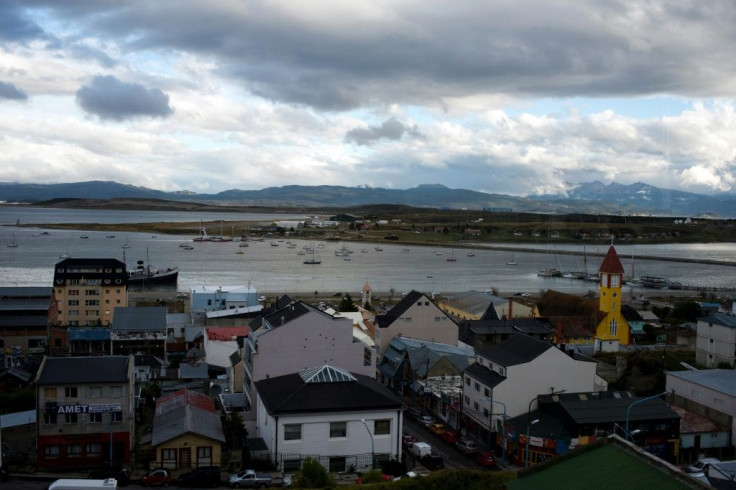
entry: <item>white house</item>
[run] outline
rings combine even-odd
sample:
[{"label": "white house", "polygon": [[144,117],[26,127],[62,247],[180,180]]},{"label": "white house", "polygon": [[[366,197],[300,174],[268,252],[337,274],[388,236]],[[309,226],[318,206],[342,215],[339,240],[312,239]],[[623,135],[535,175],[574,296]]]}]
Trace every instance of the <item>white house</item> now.
[{"label": "white house", "polygon": [[297,470],[306,456],[319,458],[330,472],[345,471],[352,467],[358,471],[366,471],[375,462],[401,458],[402,412],[404,403],[373,378],[328,365],[324,365],[291,374],[259,380],[255,383],[258,395],[256,436],[263,439],[281,471],[289,472]]},{"label": "white house", "polygon": [[736,356],[736,315],[727,313],[715,313],[698,319],[697,324],[696,351],[696,364],[710,368],[714,368],[724,364],[734,367]]},{"label": "white house", "polygon": [[607,383],[596,375],[596,362],[587,360],[577,360],[554,345],[523,334],[517,334],[502,343],[489,348],[476,351],[476,361],[463,372],[463,416],[471,421],[470,425],[481,428],[477,432],[495,432],[504,413],[509,418],[526,413],[532,409],[538,395],[562,392],[583,392],[606,391]]}]

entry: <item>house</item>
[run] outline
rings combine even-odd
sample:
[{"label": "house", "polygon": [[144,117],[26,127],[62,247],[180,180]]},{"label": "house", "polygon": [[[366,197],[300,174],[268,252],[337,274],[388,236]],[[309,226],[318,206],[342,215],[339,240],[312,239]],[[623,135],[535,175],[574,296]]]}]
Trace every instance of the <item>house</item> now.
[{"label": "house", "polygon": [[517,478],[506,483],[505,487],[511,490],[529,490],[549,487],[550,482],[554,482],[556,488],[594,488],[598,490],[617,490],[621,488],[637,488],[681,490],[694,489],[706,489],[710,487],[671,464],[641,449],[617,435],[611,435],[557,457],[539,465],[518,473]]},{"label": "house", "polygon": [[153,423],[151,444],[156,456],[156,466],[175,470],[208,466],[219,466],[222,461],[221,447],[225,440],[220,418],[215,409],[214,401],[207,396],[184,389],[171,394],[163,396],[157,400]]},{"label": "house", "polygon": [[[713,422],[730,430],[730,436],[727,443],[731,448],[736,447],[736,425],[734,421],[736,417],[736,372],[732,369],[707,369],[703,370],[670,371],[666,372],[666,390],[673,393],[673,403],[693,412],[706,417]],[[696,460],[702,453],[720,455],[720,445],[722,441],[710,441],[702,434],[692,432],[689,438],[683,438],[683,448],[690,457],[696,456]]]},{"label": "house", "polygon": [[251,409],[256,407],[255,399],[254,383],[260,380],[298,372],[311,366],[329,364],[360,374],[374,378],[376,374],[376,356],[372,341],[367,343],[362,340],[364,335],[357,336],[351,318],[335,317],[301,301],[292,301],[285,303],[277,299],[276,306],[264,317],[251,323],[252,332],[245,340],[243,352],[247,404],[248,410],[244,415],[246,426],[251,431],[256,427],[251,425],[256,414]]},{"label": "house", "polygon": [[358,471],[365,471],[381,461],[401,459],[401,444],[403,403],[373,378],[335,366],[323,365],[290,374],[263,379],[255,383],[258,394],[256,435],[264,440],[279,470],[289,473],[299,469],[304,458],[315,457],[331,472],[341,472],[352,468]]},{"label": "house", "polygon": [[643,328],[646,323],[637,310],[628,305],[621,305],[621,313],[629,325],[632,339],[643,339],[647,334]]},{"label": "house", "polygon": [[537,310],[521,303],[484,292],[473,290],[464,292],[445,295],[439,300],[438,305],[441,309],[453,317],[456,321],[467,320],[479,320],[485,318],[527,318],[540,316]]},{"label": "house", "polygon": [[451,317],[432,302],[430,298],[423,293],[412,290],[395,305],[384,314],[376,316],[376,322],[378,326],[376,337],[376,341],[379,351],[379,356],[385,351],[393,338],[398,335],[423,340],[453,345],[457,345],[458,339],[458,327]]},{"label": "house", "polygon": [[235,286],[204,286],[192,287],[189,299],[192,322],[202,324],[223,321],[229,318],[248,317],[254,317],[261,311],[262,307],[258,300],[258,291],[250,285],[244,286]]},{"label": "house", "polygon": [[110,333],[111,348],[110,352],[115,355],[125,355],[139,353],[143,353],[163,358],[167,352],[165,346],[167,339],[167,308],[162,306],[155,307],[120,307],[115,309],[115,315]]},{"label": "house", "polygon": [[[38,467],[50,469],[74,469],[94,466],[99,467],[109,462],[119,466],[130,461],[133,444],[135,418],[134,403],[134,362],[132,356],[91,356],[85,357],[44,358],[36,378],[38,419],[36,430],[38,437]],[[110,440],[112,434],[112,455]]]},{"label": "house", "polygon": [[714,313],[697,319],[696,354],[696,361],[699,365],[711,368],[726,366],[734,367],[736,356],[736,315],[727,313]]},{"label": "house", "polygon": [[547,318],[555,327],[556,333],[555,343],[561,344],[594,345],[596,326],[603,320],[603,315],[599,310],[598,300],[552,290],[547,290],[537,303],[539,313],[543,318]]},{"label": "house", "polygon": [[502,415],[513,417],[529,411],[530,404],[539,394],[566,391],[570,392],[605,391],[607,384],[596,375],[596,363],[575,359],[552,344],[521,334],[517,334],[510,337],[507,341],[494,346],[476,351],[476,361],[463,372],[463,401],[462,414],[466,428],[480,438],[487,440],[492,432],[496,432],[503,420]]},{"label": "house", "polygon": [[482,349],[506,341],[513,335],[520,333],[548,342],[553,340],[555,332],[554,326],[545,318],[505,318],[503,319],[491,319],[469,320],[459,322],[459,344],[477,349]]},{"label": "house", "polygon": [[630,328],[621,311],[623,278],[624,270],[614,246],[611,245],[599,268],[599,309],[603,316],[596,328],[596,351],[618,351],[618,345],[629,345],[631,341]]}]

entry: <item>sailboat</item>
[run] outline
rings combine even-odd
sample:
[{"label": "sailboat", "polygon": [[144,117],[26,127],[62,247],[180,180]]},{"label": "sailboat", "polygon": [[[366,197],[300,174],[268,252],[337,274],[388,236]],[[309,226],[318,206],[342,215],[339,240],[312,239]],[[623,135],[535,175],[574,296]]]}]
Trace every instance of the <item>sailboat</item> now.
[{"label": "sailboat", "polygon": [[206,229],[203,224],[202,219],[200,222],[200,235],[197,237],[193,238],[193,241],[198,242],[205,242],[212,241],[210,237],[207,234]]},{"label": "sailboat", "polygon": [[457,260],[454,253],[454,249],[452,249],[450,250],[450,254],[446,259],[447,261],[452,262],[456,261]]},{"label": "sailboat", "polygon": [[122,248],[126,249],[131,247],[130,246],[130,244],[129,246],[127,235],[126,236],[126,240],[124,244],[123,243]]},{"label": "sailboat", "polygon": [[511,259],[506,262],[506,266],[507,265],[513,266],[518,265],[517,261],[515,261],[513,252],[511,258]]},{"label": "sailboat", "polygon": [[17,248],[19,245],[15,238],[15,236],[13,232],[11,241],[8,245],[7,243],[7,247],[13,248]]},{"label": "sailboat", "polygon": [[304,260],[303,263],[309,265],[316,265],[321,264],[321,260],[319,256],[315,255],[315,252],[314,247],[311,247],[312,255],[312,257]]}]

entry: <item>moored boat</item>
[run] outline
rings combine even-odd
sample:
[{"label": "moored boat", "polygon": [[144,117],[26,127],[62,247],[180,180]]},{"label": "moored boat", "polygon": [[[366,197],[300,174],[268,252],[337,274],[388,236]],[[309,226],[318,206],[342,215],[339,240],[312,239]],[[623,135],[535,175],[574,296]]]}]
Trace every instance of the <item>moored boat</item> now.
[{"label": "moored boat", "polygon": [[140,260],[137,263],[136,269],[128,271],[128,284],[170,284],[175,285],[178,280],[178,268],[163,268],[153,267],[144,264],[144,261]]}]

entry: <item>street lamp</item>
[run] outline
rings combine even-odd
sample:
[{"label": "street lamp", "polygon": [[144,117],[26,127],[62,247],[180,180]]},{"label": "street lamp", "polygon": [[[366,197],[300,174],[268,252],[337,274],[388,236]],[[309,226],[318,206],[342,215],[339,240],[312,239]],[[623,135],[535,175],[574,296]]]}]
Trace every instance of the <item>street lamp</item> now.
[{"label": "street lamp", "polygon": [[374,437],[367,424],[365,419],[361,419],[361,421],[365,427],[369,434],[371,438],[371,452],[372,456],[371,463],[372,470],[375,466],[375,454]]},{"label": "street lamp", "polygon": [[640,399],[635,401],[628,405],[626,413],[625,434],[627,441],[629,440],[629,436],[632,435],[629,431],[629,423],[631,408],[635,405],[641,403],[663,396],[667,394],[666,390],[665,392]]},{"label": "street lamp", "polygon": [[525,461],[525,469],[528,468],[529,464],[529,460],[530,440],[530,429],[531,425],[533,425],[539,422],[539,419],[535,419],[527,424],[526,442]]},{"label": "street lamp", "polygon": [[[505,425],[506,419],[506,407],[505,403],[488,398],[483,398],[483,400],[488,400],[491,404],[495,403],[500,404],[503,408],[503,422],[502,453],[502,460],[503,466],[506,466],[506,442],[507,444],[506,435]],[[492,404],[491,409],[489,415],[489,439],[490,437],[492,417]],[[488,445],[492,447],[492,444],[490,440]]]}]

